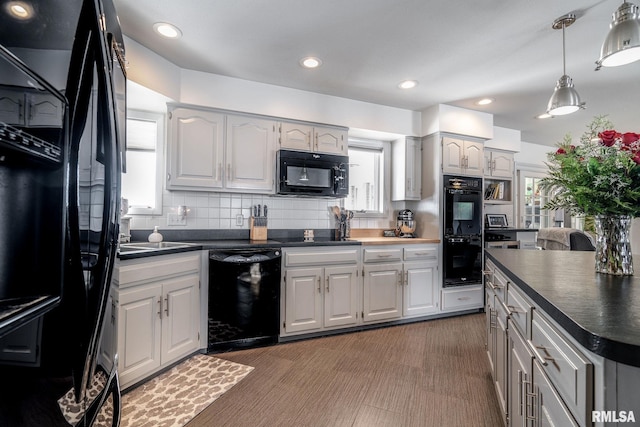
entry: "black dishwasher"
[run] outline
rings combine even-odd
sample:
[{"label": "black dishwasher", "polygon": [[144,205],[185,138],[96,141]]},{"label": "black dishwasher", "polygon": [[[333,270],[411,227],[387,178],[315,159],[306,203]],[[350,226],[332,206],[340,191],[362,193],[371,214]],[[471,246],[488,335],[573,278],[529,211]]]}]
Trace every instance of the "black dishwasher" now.
[{"label": "black dishwasher", "polygon": [[211,250],[209,256],[208,352],[217,352],[272,344],[278,342],[279,326],[279,318],[281,259],[281,248]]}]

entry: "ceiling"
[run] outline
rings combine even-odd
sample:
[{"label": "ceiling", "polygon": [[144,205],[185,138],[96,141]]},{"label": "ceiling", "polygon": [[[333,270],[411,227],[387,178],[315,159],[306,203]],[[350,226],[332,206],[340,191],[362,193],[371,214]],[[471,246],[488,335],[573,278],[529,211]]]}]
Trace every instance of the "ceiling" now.
[{"label": "ceiling", "polygon": [[[623,3],[619,0],[486,0],[472,2],[465,0],[227,0],[114,0],[123,31],[127,36],[157,53],[180,67],[417,111],[440,103],[493,113],[495,126],[521,130],[523,141],[553,145],[569,132],[577,138],[595,115],[608,114],[618,130],[640,132],[640,126],[635,98],[640,96],[640,61],[622,67],[594,69],[614,11]],[[570,115],[541,120],[534,117],[544,112],[556,82],[562,74],[562,31],[551,28],[554,20],[572,11],[579,18],[566,31],[566,69],[587,108]],[[182,29],[183,37],[177,40],[161,39],[151,28],[158,21],[170,22]],[[323,65],[315,70],[305,70],[298,64],[301,58],[310,55],[321,57]],[[410,91],[396,87],[404,79],[419,80],[419,85]],[[494,97],[495,103],[481,108],[474,103],[481,97]]]}]

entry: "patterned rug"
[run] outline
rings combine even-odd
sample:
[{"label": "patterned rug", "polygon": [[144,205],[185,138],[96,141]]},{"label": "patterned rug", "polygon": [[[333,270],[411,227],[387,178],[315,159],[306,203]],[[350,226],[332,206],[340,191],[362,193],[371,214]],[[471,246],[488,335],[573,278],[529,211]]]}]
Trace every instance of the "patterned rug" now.
[{"label": "patterned rug", "polygon": [[[122,396],[122,412],[121,427],[182,427],[208,406],[252,371],[252,367],[205,355],[198,354]],[[71,391],[58,401],[71,426],[78,422],[74,415],[80,411],[75,410]],[[111,427],[111,398],[98,416],[95,427]]]}]

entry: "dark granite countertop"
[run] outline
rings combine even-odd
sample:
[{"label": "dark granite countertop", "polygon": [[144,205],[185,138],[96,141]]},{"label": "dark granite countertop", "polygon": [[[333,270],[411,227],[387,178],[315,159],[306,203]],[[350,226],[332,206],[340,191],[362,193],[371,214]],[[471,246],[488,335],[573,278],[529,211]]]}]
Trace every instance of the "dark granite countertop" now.
[{"label": "dark granite countertop", "polygon": [[359,241],[348,240],[344,241],[339,241],[323,238],[314,240],[313,242],[305,242],[299,238],[289,238],[289,239],[258,241],[254,241],[247,239],[222,239],[198,241],[183,241],[191,246],[153,250],[148,250],[118,253],[118,258],[122,260],[126,260],[186,252],[197,250],[234,249],[251,249],[295,247],[332,246],[362,245]]},{"label": "dark granite countertop", "polygon": [[588,350],[608,359],[640,368],[640,278],[638,268],[635,276],[621,277],[595,273],[595,252],[497,249],[486,249],[486,255],[502,270],[543,310]]}]

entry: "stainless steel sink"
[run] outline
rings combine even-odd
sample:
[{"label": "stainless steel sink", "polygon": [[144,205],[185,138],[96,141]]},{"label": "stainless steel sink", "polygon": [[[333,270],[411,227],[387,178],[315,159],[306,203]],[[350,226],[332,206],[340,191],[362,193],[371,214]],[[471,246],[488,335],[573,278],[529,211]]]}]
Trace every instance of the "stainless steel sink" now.
[{"label": "stainless steel sink", "polygon": [[162,242],[141,242],[125,243],[121,243],[119,249],[120,253],[128,253],[139,252],[152,251],[172,249],[180,248],[184,248],[194,246],[194,244],[187,243],[181,242],[172,242],[164,241]]}]

